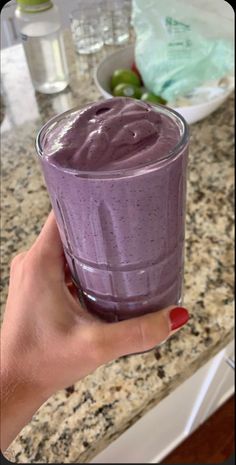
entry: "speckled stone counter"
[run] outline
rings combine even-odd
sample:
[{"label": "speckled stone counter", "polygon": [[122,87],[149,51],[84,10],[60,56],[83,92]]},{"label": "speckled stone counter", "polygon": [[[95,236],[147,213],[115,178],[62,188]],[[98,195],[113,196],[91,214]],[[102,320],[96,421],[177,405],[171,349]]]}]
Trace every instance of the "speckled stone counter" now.
[{"label": "speckled stone counter", "polygon": [[[60,391],[45,403],[13,443],[9,452],[12,461],[21,463],[80,462],[88,461],[132,424],[145,412],[166,396],[230,341],[233,337],[233,170],[232,164],[233,132],[233,96],[220,109],[208,118],[191,127],[191,145],[189,165],[188,196],[186,231],[185,304],[191,313],[189,324],[162,346],[146,354],[124,357],[100,368],[96,372],[67,390]],[[35,94],[31,84],[21,45],[4,51],[2,55],[2,80],[5,115],[1,125],[2,139],[2,203],[1,207],[2,229],[2,308],[6,298],[9,273],[9,262],[16,252],[29,247],[39,232],[50,209],[49,200],[35,154],[34,141],[38,128],[51,116],[76,105],[81,106],[100,97],[92,79],[93,67],[106,51],[87,62],[74,54],[73,47],[68,37],[67,44],[71,81],[70,88],[58,95],[50,96]]]}]

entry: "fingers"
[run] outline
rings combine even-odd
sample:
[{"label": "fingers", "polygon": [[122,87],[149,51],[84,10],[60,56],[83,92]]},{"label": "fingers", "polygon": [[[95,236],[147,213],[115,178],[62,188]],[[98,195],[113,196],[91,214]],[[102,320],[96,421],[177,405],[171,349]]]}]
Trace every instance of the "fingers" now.
[{"label": "fingers", "polygon": [[148,314],[140,317],[127,320],[118,323],[106,324],[105,323],[101,325],[98,336],[99,343],[98,352],[102,360],[101,364],[124,355],[134,353],[147,351],[164,341],[175,331],[185,324],[189,320],[189,315],[187,310],[181,307],[169,307],[169,308],[153,313]]},{"label": "fingers", "polygon": [[29,256],[34,260],[34,264],[43,267],[44,271],[47,275],[52,274],[55,278],[60,277],[64,277],[65,258],[64,257],[63,248],[59,233],[55,219],[54,213],[51,211],[38,237],[33,245],[29,251]]}]

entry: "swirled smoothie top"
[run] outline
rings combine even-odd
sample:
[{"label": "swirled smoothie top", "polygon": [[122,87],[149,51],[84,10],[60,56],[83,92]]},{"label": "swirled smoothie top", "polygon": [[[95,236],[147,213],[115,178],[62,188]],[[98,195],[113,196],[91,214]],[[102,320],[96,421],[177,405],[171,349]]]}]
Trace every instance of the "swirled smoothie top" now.
[{"label": "swirled smoothie top", "polygon": [[169,117],[157,111],[149,104],[133,99],[120,97],[98,102],[78,111],[73,112],[53,126],[45,133],[43,155],[47,158],[49,163],[78,171],[98,171],[119,170],[129,168],[138,168],[153,163],[166,156],[174,148],[181,138],[180,129],[176,123]]}]

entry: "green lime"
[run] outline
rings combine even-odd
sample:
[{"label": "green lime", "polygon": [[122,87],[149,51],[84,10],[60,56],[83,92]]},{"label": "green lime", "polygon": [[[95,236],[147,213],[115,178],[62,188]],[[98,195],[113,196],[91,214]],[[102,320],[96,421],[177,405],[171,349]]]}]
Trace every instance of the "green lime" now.
[{"label": "green lime", "polygon": [[119,96],[128,97],[132,97],[138,99],[140,99],[142,92],[140,88],[134,85],[123,83],[121,83],[116,86],[113,91],[113,95],[117,97]]},{"label": "green lime", "polygon": [[146,92],[142,94],[141,99],[141,100],[153,103],[165,105],[168,102],[165,99],[160,96],[154,94],[150,92]]},{"label": "green lime", "polygon": [[114,72],[111,79],[111,89],[113,90],[117,85],[122,83],[131,84],[137,86],[141,86],[141,82],[139,78],[136,73],[129,69],[118,69],[114,71]]}]

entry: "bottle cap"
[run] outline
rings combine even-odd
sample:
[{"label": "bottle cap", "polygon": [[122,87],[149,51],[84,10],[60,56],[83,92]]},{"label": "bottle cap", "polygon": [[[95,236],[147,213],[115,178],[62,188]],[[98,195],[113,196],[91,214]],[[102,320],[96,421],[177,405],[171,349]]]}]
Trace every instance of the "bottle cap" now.
[{"label": "bottle cap", "polygon": [[53,4],[51,0],[17,0],[17,2],[19,6],[21,11],[28,13],[35,13],[44,11],[50,8],[52,8]]}]

